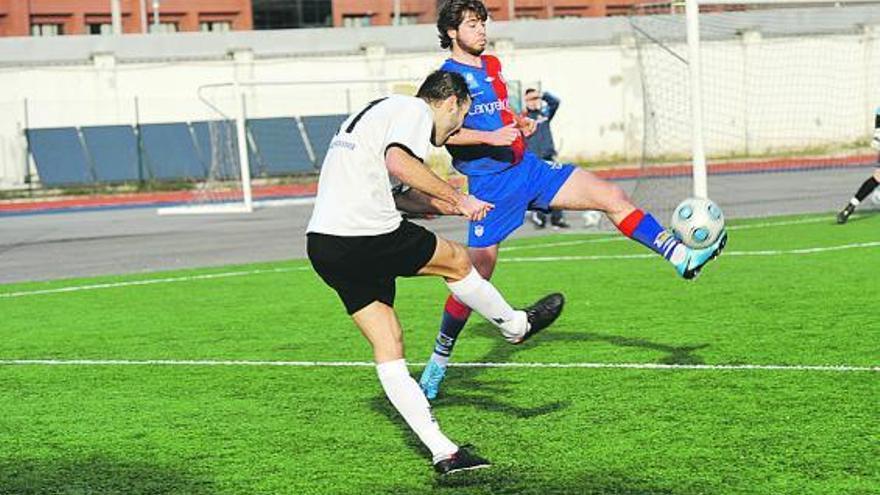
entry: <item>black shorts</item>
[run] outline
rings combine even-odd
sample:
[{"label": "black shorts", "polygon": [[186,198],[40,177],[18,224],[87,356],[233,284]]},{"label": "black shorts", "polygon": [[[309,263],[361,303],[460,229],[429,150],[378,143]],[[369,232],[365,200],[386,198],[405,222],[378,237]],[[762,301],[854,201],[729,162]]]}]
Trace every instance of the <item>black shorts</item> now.
[{"label": "black shorts", "polygon": [[395,296],[395,278],[399,276],[414,276],[432,259],[438,242],[435,234],[420,226],[404,219],[398,228],[390,233],[374,236],[338,236],[315,233],[307,233],[307,253],[314,269],[329,286],[336,290],[350,316],[376,300],[393,307]]}]

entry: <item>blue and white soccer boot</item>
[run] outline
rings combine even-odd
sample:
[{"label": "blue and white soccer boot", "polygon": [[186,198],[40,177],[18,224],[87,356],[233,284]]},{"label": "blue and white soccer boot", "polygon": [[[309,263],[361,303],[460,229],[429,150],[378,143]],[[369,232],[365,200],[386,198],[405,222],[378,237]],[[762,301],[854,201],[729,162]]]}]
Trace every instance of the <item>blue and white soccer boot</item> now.
[{"label": "blue and white soccer boot", "polygon": [[439,364],[430,359],[422,374],[420,379],[419,384],[427,399],[432,400],[436,398],[439,392],[440,385],[445,377],[446,367]]},{"label": "blue and white soccer boot", "polygon": [[707,263],[720,255],[726,244],[728,237],[725,229],[714,244],[702,249],[694,249],[687,246],[687,252],[684,260],[675,266],[677,273],[684,278],[688,280],[696,278],[699,274],[701,270]]}]

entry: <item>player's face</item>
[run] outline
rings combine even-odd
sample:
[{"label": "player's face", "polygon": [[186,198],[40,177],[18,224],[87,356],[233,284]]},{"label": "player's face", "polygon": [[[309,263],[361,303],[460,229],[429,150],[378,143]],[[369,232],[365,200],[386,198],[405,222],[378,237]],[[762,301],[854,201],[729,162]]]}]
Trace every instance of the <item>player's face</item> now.
[{"label": "player's face", "polygon": [[470,106],[470,99],[468,99],[458,102],[455,97],[449,97],[440,107],[438,111],[438,115],[435,119],[435,127],[432,136],[432,144],[438,147],[443,146],[450,137],[461,129]]},{"label": "player's face", "polygon": [[486,47],[487,42],[486,33],[486,25],[485,21],[480,19],[474,12],[468,11],[456,31],[452,31],[450,34],[460,48],[471,55],[478,56],[482,54]]},{"label": "player's face", "polygon": [[538,92],[530,92],[525,97],[525,101],[527,109],[534,111],[540,110],[542,105],[542,101]]}]

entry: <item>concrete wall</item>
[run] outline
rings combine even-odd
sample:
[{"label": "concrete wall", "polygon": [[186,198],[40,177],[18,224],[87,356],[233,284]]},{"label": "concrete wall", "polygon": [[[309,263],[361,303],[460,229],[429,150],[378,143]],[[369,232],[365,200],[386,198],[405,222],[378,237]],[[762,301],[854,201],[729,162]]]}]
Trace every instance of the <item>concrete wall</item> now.
[{"label": "concrete wall", "polygon": [[[414,84],[442,63],[447,54],[435,46],[431,26],[413,26],[394,31],[389,28],[360,29],[344,36],[368,36],[349,43],[333,30],[314,30],[310,33],[247,33],[243,35],[185,34],[121,39],[118,46],[107,40],[95,41],[88,61],[74,55],[62,62],[29,61],[23,54],[3,57],[11,48],[0,43],[0,188],[21,187],[26,173],[27,160],[23,128],[186,121],[217,118],[217,113],[199,98],[199,87],[239,79],[257,81],[346,81],[383,78]],[[624,157],[637,162],[643,151],[653,155],[687,154],[689,147],[689,99],[686,64],[669,55],[669,50],[687,53],[681,41],[671,40],[663,50],[650,43],[637,50],[638,38],[619,20],[556,21],[496,24],[494,52],[502,59],[506,78],[554,92],[563,102],[553,127],[563,158]],[[880,104],[880,48],[877,31],[869,26],[845,35],[763,37],[760,31],[705,43],[704,71],[707,150],[711,153],[759,153],[771,148],[801,147],[826,140],[861,139],[870,133],[873,108]],[[393,88],[394,84],[352,83],[341,84],[262,85],[247,89],[249,115],[255,117],[344,113]],[[234,101],[228,88],[202,89],[202,96],[227,114],[234,115]],[[175,42],[187,57],[134,57],[131,45],[155,39],[162,43],[145,45],[158,54],[176,53]],[[539,33],[542,43],[524,43],[518,30],[559,27],[556,43],[551,33]],[[398,33],[386,42],[370,40],[369,34]],[[603,38],[578,41],[566,38],[566,33]],[[191,45],[196,41],[207,48],[201,55]],[[397,48],[412,38],[412,50]],[[330,49],[348,43],[350,50]],[[267,52],[286,48],[290,53]]]}]

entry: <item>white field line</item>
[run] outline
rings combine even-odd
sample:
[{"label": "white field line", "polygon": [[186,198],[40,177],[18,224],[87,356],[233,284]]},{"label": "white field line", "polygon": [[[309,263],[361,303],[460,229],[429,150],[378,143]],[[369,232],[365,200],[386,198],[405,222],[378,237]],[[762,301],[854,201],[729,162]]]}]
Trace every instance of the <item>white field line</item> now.
[{"label": "white field line", "polygon": [[[1,299],[102,289],[202,280],[271,273],[278,273],[307,270],[309,266],[268,270],[252,270],[181,277],[141,280],[102,284],[65,287],[53,289],[0,293]],[[809,254],[858,248],[875,247],[879,245],[878,241],[846,245],[787,250],[742,251],[725,252],[724,256],[768,256]],[[550,257],[502,258],[499,262],[544,262],[567,261],[585,261],[654,258],[656,254],[642,253],[643,254],[566,256]],[[522,249],[545,248],[576,245],[580,244],[609,242],[627,240],[622,236],[595,239],[568,241],[501,248],[505,252]],[[826,221],[824,217],[812,218],[782,222],[771,222],[740,226],[731,226],[729,230],[753,228],[763,228],[781,225],[788,225]]]},{"label": "white field line", "polygon": [[180,277],[175,277],[151,279],[109,283],[66,287],[50,289],[4,293],[0,293],[0,299],[49,294],[73,292],[134,286],[138,286],[191,281],[235,277],[271,273],[281,273],[306,270],[310,268],[306,267],[293,267],[291,268],[279,268],[267,270],[253,270],[217,273]]},{"label": "white field line", "polygon": [[[880,247],[880,241],[871,241],[873,242],[858,243],[832,246],[784,250],[738,251],[725,251],[723,256],[770,256],[814,254],[819,253],[852,249]],[[614,255],[598,255],[539,257],[505,258],[500,258],[498,262],[524,263],[531,262],[585,261],[656,258],[657,254],[647,253],[640,254]]]},{"label": "white field line", "polygon": [[[774,371],[856,372],[880,372],[880,366],[820,365],[777,365],[741,364],[731,365],[636,363],[591,363],[583,362],[561,363],[523,362],[463,362],[448,364],[453,367],[466,368],[535,368],[568,369],[575,368],[598,369],[672,370],[737,371],[743,370]],[[198,366],[285,367],[374,367],[375,363],[358,361],[260,361],[238,360],[129,360],[123,359],[89,360],[27,359],[14,360],[0,360],[0,366],[170,366]],[[423,367],[426,363],[409,363],[413,366]]]},{"label": "white field line", "polygon": [[822,215],[824,216],[807,218],[796,220],[783,221],[758,223],[742,225],[736,225],[728,227],[728,230],[745,230],[749,229],[773,227],[779,226],[794,225],[816,223],[826,222],[831,223],[834,221],[833,217],[826,215]]},{"label": "white field line", "polygon": [[[538,249],[579,245],[587,244],[613,242],[629,240],[627,237],[612,232],[592,235],[612,236],[593,239],[588,239],[547,243],[533,244],[521,246],[501,247],[499,251],[506,252],[528,249]],[[757,224],[737,225],[726,227],[731,231],[782,226],[826,222],[832,221],[827,215],[822,217],[818,217],[787,221],[756,223]],[[571,232],[571,234],[577,234],[577,232]]]}]

